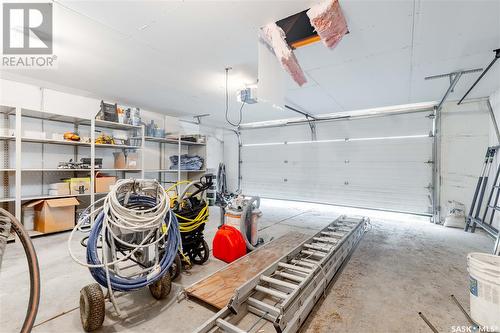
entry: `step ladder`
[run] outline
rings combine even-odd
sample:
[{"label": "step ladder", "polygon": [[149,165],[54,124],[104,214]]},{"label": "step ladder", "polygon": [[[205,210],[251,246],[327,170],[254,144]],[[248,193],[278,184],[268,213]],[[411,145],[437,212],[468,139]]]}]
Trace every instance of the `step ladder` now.
[{"label": "step ladder", "polygon": [[[493,254],[500,255],[500,239],[499,230],[493,226],[495,213],[500,210],[498,203],[500,195],[500,166],[495,166],[495,158],[500,148],[500,146],[488,147],[481,173],[478,180],[469,212],[466,221],[465,231],[475,232],[477,225],[495,239],[495,244],[493,250]],[[493,180],[490,185],[490,175],[494,173]],[[488,190],[489,192],[487,200],[485,201],[485,195]]]},{"label": "step ladder", "polygon": [[261,325],[272,325],[276,331],[280,333],[297,332],[300,327],[315,304],[325,291],[329,283],[350,254],[365,232],[368,218],[357,218],[341,216],[325,228],[268,267],[257,276],[237,289],[226,307],[221,310],[196,330],[197,333],[218,332],[240,333],[254,332]]}]

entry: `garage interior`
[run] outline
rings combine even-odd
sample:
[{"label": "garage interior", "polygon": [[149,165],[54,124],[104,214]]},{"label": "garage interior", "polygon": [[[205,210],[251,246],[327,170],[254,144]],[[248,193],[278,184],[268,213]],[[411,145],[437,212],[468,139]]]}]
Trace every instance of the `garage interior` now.
[{"label": "garage interior", "polygon": [[500,332],[500,251],[499,230],[500,165],[497,155],[500,145],[500,1],[377,0],[271,1],[53,1],[46,2],[2,2],[3,47],[0,83],[1,190],[0,195],[0,332],[9,332],[383,332]]}]

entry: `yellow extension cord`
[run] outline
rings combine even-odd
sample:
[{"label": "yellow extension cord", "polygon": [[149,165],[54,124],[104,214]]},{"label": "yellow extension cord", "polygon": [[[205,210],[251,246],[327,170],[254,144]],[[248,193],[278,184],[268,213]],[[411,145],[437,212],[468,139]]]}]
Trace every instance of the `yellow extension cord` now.
[{"label": "yellow extension cord", "polygon": [[[209,207],[207,202],[206,204],[196,217],[194,219],[190,219],[174,213],[178,219],[179,223],[179,229],[181,233],[186,233],[194,230],[200,226],[208,221],[209,211],[208,207]],[[165,190],[167,194],[173,190],[177,186],[190,183],[190,181],[181,181],[174,184]],[[181,251],[180,252],[182,256],[185,261],[189,262],[189,258]],[[178,195],[176,190],[176,192],[176,198]]]}]

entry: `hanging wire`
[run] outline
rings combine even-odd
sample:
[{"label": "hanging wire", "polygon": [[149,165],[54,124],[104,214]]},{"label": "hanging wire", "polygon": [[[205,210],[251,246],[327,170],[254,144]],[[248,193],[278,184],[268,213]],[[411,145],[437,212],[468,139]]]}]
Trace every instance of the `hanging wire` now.
[{"label": "hanging wire", "polygon": [[228,73],[231,68],[232,67],[226,67],[225,70],[225,118],[227,122],[231,125],[235,127],[239,127],[242,121],[242,112],[243,108],[246,103],[243,101],[241,106],[239,110],[239,115],[238,122],[236,123],[231,122],[229,118],[229,103],[228,82]]}]

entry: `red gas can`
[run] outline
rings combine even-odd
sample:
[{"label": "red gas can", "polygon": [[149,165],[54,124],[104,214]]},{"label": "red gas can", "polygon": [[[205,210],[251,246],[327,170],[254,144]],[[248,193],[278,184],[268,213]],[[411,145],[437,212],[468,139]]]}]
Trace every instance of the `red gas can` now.
[{"label": "red gas can", "polygon": [[246,255],[246,244],[240,231],[233,227],[228,225],[222,225],[219,229],[215,235],[213,242],[213,256],[228,263],[229,263],[245,255]]}]

